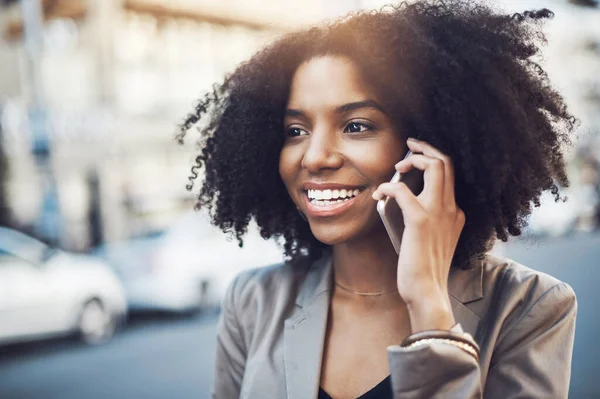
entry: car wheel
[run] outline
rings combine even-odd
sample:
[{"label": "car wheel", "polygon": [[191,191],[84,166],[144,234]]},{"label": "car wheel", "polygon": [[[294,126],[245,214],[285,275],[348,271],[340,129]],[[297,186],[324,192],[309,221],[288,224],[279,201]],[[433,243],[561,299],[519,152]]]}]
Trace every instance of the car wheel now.
[{"label": "car wheel", "polygon": [[86,343],[91,345],[100,344],[107,341],[113,336],[116,329],[116,317],[98,299],[94,299],[87,302],[82,306],[78,320],[77,329],[78,334],[81,340]]}]

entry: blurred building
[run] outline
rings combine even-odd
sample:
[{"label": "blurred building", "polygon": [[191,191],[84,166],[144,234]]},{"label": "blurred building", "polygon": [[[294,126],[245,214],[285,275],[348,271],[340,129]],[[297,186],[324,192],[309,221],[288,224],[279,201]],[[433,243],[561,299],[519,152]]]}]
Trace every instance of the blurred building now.
[{"label": "blurred building", "polygon": [[[193,109],[194,102],[216,82],[275,35],[347,11],[354,4],[350,1],[309,0],[301,2],[265,0],[238,1],[78,0],[42,0],[45,22],[42,33],[43,51],[40,61],[42,92],[49,117],[47,129],[51,139],[52,173],[56,182],[62,229],[61,244],[69,249],[83,249],[102,240],[112,241],[162,228],[184,209],[190,208],[193,195],[184,190],[194,147],[185,149],[177,145],[173,138],[179,121]],[[32,81],[28,79],[21,10],[18,4],[13,4],[0,12],[0,100],[5,144],[9,165],[6,185],[9,203],[14,218],[22,228],[33,225],[42,208],[43,181],[31,152],[31,141],[27,110],[31,100]]]},{"label": "blurred building", "polygon": [[[386,2],[379,0],[306,0],[301,2],[266,0],[169,0],[40,0],[44,8],[43,53],[39,60],[42,93],[49,117],[47,129],[51,139],[52,173],[56,182],[60,217],[62,221],[61,244],[66,248],[80,250],[100,241],[113,241],[163,228],[178,214],[191,207],[194,197],[185,188],[194,150],[193,145],[182,148],[173,139],[178,124],[201,95],[259,47],[280,33],[361,7],[378,7]],[[31,151],[32,146],[27,112],[34,82],[28,79],[21,10],[15,2],[0,12],[0,104],[4,151],[8,158],[6,189],[9,206],[16,222],[23,228],[32,225],[41,212],[44,183]],[[545,63],[550,74],[584,125],[583,145],[600,158],[599,130],[600,124],[600,10],[576,6],[565,1],[505,1],[496,2],[514,12],[546,5],[556,11],[556,19],[547,24],[549,41]]]}]

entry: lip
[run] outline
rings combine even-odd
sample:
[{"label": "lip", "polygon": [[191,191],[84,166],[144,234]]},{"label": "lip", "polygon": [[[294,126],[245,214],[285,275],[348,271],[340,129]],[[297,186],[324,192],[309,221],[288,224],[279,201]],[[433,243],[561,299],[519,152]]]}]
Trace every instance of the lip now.
[{"label": "lip", "polygon": [[[319,206],[311,203],[307,193],[304,191],[304,197],[307,216],[314,217],[330,217],[339,215],[348,210],[362,193],[362,192],[350,199],[343,202],[334,204],[327,206]],[[339,186],[348,188],[350,186]]]}]

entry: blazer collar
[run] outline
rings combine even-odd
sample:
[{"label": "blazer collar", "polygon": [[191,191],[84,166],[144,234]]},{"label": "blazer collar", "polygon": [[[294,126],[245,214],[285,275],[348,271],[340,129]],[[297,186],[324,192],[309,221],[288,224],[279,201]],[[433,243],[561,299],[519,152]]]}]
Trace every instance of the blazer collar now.
[{"label": "blazer collar", "polygon": [[331,254],[326,253],[318,260],[311,264],[296,298],[296,304],[303,307],[310,303],[312,299],[326,291],[331,290],[333,286],[333,274],[332,259]]},{"label": "blazer collar", "polygon": [[[301,285],[296,300],[296,306],[290,317],[285,320],[284,339],[284,363],[286,383],[287,398],[292,399],[315,398],[318,393],[328,314],[333,283],[332,278],[332,259],[329,253],[317,261],[305,266],[309,268]],[[481,263],[478,263],[468,270],[458,269],[452,269],[449,278],[449,290],[451,304],[456,321],[461,324],[463,330],[474,336],[478,326],[480,318],[464,304],[483,298],[482,285],[483,268]]]},{"label": "blazer collar", "polygon": [[474,261],[469,269],[452,268],[449,275],[448,289],[454,317],[457,323],[459,323],[464,331],[470,334],[477,339],[477,329],[481,318],[473,312],[466,304],[479,300],[483,298],[483,261]]},{"label": "blazer collar", "polygon": [[449,277],[449,294],[464,304],[484,298],[483,297],[483,261],[477,260],[472,263],[469,269],[452,268]]}]

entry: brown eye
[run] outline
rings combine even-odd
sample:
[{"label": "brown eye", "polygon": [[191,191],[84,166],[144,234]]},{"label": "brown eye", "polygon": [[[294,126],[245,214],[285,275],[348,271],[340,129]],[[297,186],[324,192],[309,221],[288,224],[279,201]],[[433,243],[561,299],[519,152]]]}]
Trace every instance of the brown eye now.
[{"label": "brown eye", "polygon": [[295,137],[307,134],[308,133],[304,130],[300,128],[296,127],[292,127],[287,129],[287,135],[291,137]]},{"label": "brown eye", "polygon": [[354,133],[360,133],[368,130],[372,130],[372,127],[363,123],[355,122],[350,122],[346,127],[343,132]]}]

